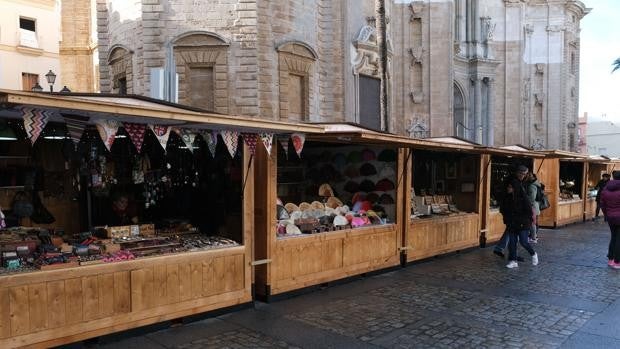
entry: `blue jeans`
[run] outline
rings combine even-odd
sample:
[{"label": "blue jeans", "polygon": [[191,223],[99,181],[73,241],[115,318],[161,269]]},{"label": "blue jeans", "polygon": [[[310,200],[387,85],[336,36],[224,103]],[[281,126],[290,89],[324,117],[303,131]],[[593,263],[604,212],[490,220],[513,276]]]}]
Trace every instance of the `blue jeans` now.
[{"label": "blue jeans", "polygon": [[509,236],[508,229],[506,229],[502,235],[500,239],[496,244],[494,248],[494,250],[499,252],[503,252],[503,250],[507,248],[509,240]]},{"label": "blue jeans", "polygon": [[536,253],[528,242],[529,229],[513,230],[509,231],[509,261],[516,261],[517,253],[517,241],[527,250],[529,254],[533,256]]}]

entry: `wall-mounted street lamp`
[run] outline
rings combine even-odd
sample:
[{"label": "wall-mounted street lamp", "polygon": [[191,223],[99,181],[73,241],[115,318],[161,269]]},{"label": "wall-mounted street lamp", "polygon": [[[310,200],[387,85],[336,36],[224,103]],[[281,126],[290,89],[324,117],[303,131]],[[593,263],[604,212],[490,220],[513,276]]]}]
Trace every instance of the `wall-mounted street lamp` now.
[{"label": "wall-mounted street lamp", "polygon": [[45,76],[50,87],[50,93],[54,92],[53,91],[53,85],[56,79],[56,74],[52,72],[51,68],[49,71]]}]

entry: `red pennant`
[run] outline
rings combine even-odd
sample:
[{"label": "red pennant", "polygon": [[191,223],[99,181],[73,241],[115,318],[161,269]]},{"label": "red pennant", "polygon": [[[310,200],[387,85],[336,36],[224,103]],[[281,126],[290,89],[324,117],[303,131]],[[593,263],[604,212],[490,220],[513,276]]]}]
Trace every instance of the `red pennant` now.
[{"label": "red pennant", "polygon": [[132,142],[136,148],[138,153],[140,153],[146,131],[146,125],[144,124],[128,123],[124,123],[123,126],[129,135]]}]

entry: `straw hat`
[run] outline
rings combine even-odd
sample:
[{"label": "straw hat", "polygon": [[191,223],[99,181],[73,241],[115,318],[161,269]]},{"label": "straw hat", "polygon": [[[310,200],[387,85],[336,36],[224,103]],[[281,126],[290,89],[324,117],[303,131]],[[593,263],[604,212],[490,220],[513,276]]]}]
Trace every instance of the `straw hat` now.
[{"label": "straw hat", "polygon": [[334,194],[333,190],[329,184],[325,183],[323,183],[319,188],[318,192],[319,196],[327,197],[331,197],[335,195]]},{"label": "straw hat", "polygon": [[299,211],[300,209],[296,204],[292,203],[287,203],[284,207],[289,213],[289,214],[293,212],[294,211]]},{"label": "straw hat", "polygon": [[336,197],[333,196],[327,199],[326,206],[330,208],[335,209],[338,207],[343,205],[342,201],[340,200]]},{"label": "straw hat", "polygon": [[309,209],[311,209],[311,205],[310,204],[306,202],[302,202],[301,204],[300,202],[299,208],[301,211],[305,211]]},{"label": "straw hat", "polygon": [[311,207],[316,210],[323,210],[325,209],[325,205],[322,203],[318,201],[314,201],[311,203]]},{"label": "straw hat", "polygon": [[294,224],[288,224],[286,227],[286,233],[290,235],[298,235],[302,234],[301,230]]}]

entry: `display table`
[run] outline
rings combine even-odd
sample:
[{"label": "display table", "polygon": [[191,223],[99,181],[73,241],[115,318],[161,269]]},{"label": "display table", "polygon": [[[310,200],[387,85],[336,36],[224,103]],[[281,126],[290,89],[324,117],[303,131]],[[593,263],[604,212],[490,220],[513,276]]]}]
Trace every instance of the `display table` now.
[{"label": "display table", "polygon": [[489,222],[486,234],[486,240],[487,244],[496,242],[500,239],[504,232],[506,228],[505,224],[503,222],[503,217],[499,210],[500,209],[490,209],[489,211],[488,218]]},{"label": "display table", "polygon": [[475,213],[466,213],[450,216],[441,216],[424,219],[415,219],[411,220],[409,230],[407,237],[407,261],[412,261],[434,256],[467,248],[479,245],[479,215]]},{"label": "display table", "polygon": [[49,347],[203,312],[251,301],[250,281],[251,276],[248,258],[249,247],[240,246],[215,250],[177,254],[67,269],[14,274],[0,277],[0,348],[28,347]]},{"label": "display table", "polygon": [[359,274],[398,265],[400,261],[399,257],[398,244],[400,235],[396,224],[388,224],[380,226],[371,226],[339,231],[283,238],[278,238],[275,242],[270,268],[271,272],[269,280],[271,295],[277,294]]},{"label": "display table", "polygon": [[596,198],[594,197],[590,197],[585,200],[584,218],[587,220],[591,220],[595,217],[596,209]]},{"label": "display table", "polygon": [[583,221],[584,213],[584,201],[581,199],[574,199],[572,200],[558,201],[557,221],[557,225],[560,226],[572,223],[581,222]]}]

